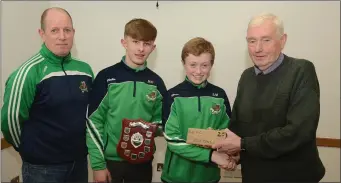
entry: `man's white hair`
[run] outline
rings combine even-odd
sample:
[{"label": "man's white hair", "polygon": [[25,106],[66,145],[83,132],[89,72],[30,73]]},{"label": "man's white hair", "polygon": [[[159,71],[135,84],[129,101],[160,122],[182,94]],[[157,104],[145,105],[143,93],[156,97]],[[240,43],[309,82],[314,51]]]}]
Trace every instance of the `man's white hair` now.
[{"label": "man's white hair", "polygon": [[271,13],[262,13],[260,14],[255,16],[251,18],[251,19],[248,25],[248,28],[253,26],[257,26],[263,23],[264,21],[269,20],[273,22],[276,27],[277,31],[276,31],[278,36],[280,37],[281,36],[284,34],[284,28],[283,21],[277,16]]}]

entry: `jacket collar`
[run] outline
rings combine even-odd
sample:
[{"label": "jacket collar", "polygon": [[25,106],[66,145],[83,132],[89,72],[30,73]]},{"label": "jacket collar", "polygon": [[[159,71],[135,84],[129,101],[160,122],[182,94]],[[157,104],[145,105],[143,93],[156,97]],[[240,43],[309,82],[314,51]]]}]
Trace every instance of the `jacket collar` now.
[{"label": "jacket collar", "polygon": [[185,80],[186,81],[184,81],[187,85],[198,89],[205,88],[207,86],[208,82],[207,80],[206,80],[200,84],[196,84],[189,80],[189,79],[186,75]]},{"label": "jacket collar", "polygon": [[47,58],[48,61],[53,63],[60,64],[63,62],[67,62],[71,60],[71,53],[70,53],[66,56],[58,56],[56,55],[50,50],[46,47],[45,43],[43,43],[40,50],[40,54],[46,58]]},{"label": "jacket collar", "polygon": [[145,70],[147,67],[147,61],[145,61],[144,65],[138,68],[133,68],[128,65],[127,64],[125,60],[126,60],[126,56],[123,56],[121,60],[121,61],[126,69],[136,72],[139,72]]}]

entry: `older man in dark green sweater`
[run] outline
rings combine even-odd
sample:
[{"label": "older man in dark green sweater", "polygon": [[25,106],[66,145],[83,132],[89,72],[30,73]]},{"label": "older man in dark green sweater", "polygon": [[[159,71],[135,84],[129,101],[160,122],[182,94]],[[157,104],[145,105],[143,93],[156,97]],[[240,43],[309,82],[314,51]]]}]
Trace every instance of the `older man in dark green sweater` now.
[{"label": "older man in dark green sweater", "polygon": [[284,32],[282,23],[274,14],[263,14],[254,17],[249,24],[247,32],[247,41],[249,54],[255,66],[247,69],[243,72],[238,85],[237,95],[233,107],[229,130],[227,130],[228,136],[225,140],[216,143],[213,147],[220,151],[224,151],[231,155],[239,154],[242,170],[242,182],[319,182],[325,174],[325,168],[320,159],[316,143],[316,133],[319,121],[320,111],[320,96],[319,83],[313,63],[307,60],[293,58],[281,53],[288,37]]}]

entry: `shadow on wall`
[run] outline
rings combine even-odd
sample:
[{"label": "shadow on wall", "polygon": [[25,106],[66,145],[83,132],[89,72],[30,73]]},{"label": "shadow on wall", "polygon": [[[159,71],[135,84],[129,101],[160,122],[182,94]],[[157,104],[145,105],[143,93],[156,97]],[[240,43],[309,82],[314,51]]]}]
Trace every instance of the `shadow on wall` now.
[{"label": "shadow on wall", "polygon": [[71,53],[72,57],[77,58],[78,58],[78,51],[75,43],[74,42],[72,49],[71,48]]},{"label": "shadow on wall", "polygon": [[[216,74],[215,69],[215,64],[213,64],[210,74],[210,75],[208,79],[209,82],[213,84],[215,84],[215,83],[214,79]],[[222,74],[222,78],[223,77],[227,78],[228,76],[228,75],[225,71],[223,76]]]},{"label": "shadow on wall", "polygon": [[182,81],[185,80],[186,76],[186,71],[184,67],[184,65],[182,61],[180,61],[181,67],[182,65],[181,79]]},{"label": "shadow on wall", "polygon": [[157,47],[155,47],[154,51],[151,53],[147,59],[147,65],[149,69],[154,70],[156,66],[157,60]]},{"label": "shadow on wall", "polygon": [[181,60],[182,71],[181,74],[181,82],[185,80],[186,76],[186,71],[182,62]]},{"label": "shadow on wall", "polygon": [[254,65],[250,57],[247,48],[245,51],[245,60],[244,61],[245,65],[245,69],[249,68],[254,66]]},{"label": "shadow on wall", "polygon": [[1,182],[11,182],[12,179],[17,177],[18,176],[19,176],[19,180],[22,180],[22,170],[21,172],[22,161],[20,156],[18,152],[13,149],[15,148],[12,147],[11,147],[1,150]]}]

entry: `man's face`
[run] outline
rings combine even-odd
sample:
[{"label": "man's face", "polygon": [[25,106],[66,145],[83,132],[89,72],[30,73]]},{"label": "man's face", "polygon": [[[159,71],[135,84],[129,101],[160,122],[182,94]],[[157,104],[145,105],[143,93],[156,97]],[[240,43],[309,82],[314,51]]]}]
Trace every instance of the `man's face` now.
[{"label": "man's face", "polygon": [[212,66],[211,61],[212,57],[211,54],[207,53],[204,53],[198,56],[194,56],[193,54],[190,54],[185,58],[184,63],[184,67],[186,72],[186,76],[187,76],[189,80],[195,84],[200,84],[207,80],[210,75],[210,73]]},{"label": "man's face", "polygon": [[265,20],[262,24],[249,27],[247,33],[247,38],[249,56],[250,56],[254,64],[261,70],[265,70],[271,66],[277,59],[281,52],[285,44],[286,40],[286,34],[281,36],[277,34],[277,30],[275,24],[269,20]]},{"label": "man's face", "polygon": [[59,56],[64,56],[68,55],[73,45],[73,42],[75,30],[73,29],[72,22],[70,18],[66,13],[59,10],[55,10],[53,9],[48,12],[48,13],[45,20],[45,30],[40,29],[39,32],[41,37],[45,43],[48,49],[56,55]]},{"label": "man's face", "polygon": [[128,57],[127,61],[131,64],[137,67],[142,65],[146,62],[145,61],[149,56],[156,46],[154,43],[154,41],[142,41],[131,38],[133,37],[127,36],[125,38],[121,40],[121,42],[123,46],[126,50],[126,58]]}]

